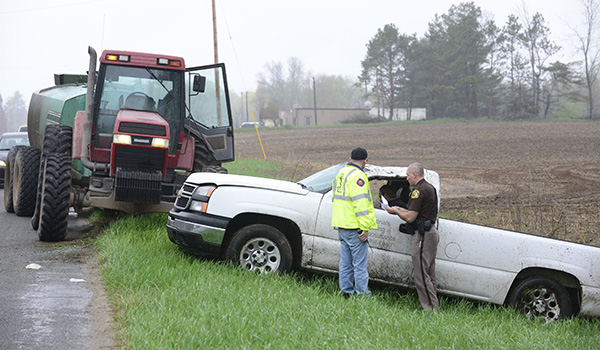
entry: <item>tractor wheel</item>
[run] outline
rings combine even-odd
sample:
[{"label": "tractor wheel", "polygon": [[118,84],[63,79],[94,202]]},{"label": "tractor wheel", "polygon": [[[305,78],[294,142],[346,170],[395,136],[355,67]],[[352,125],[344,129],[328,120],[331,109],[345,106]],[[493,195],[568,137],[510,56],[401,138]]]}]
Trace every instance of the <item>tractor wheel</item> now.
[{"label": "tractor wheel", "polygon": [[58,154],[71,155],[72,149],[72,137],[73,132],[71,127],[64,125],[51,124],[46,126],[45,130],[43,143],[42,150],[42,155],[46,156],[50,154]]},{"label": "tractor wheel", "polygon": [[193,168],[193,172],[207,172],[203,169],[210,166],[218,166],[221,164],[217,161],[216,161],[212,152],[207,145],[204,140],[195,139],[195,153]]},{"label": "tractor wheel", "polygon": [[13,196],[13,188],[12,181],[15,158],[19,149],[20,149],[26,146],[13,146],[9,151],[6,161],[5,178],[4,201],[4,206],[7,213],[14,213]]},{"label": "tractor wheel", "polygon": [[42,184],[40,203],[40,211],[38,229],[39,237],[41,241],[60,241],[65,239],[67,233],[70,192],[70,178],[71,157],[66,155],[59,155],[51,154],[46,156],[43,167]]},{"label": "tractor wheel", "polygon": [[45,160],[45,157],[50,154],[60,154],[71,155],[72,149],[72,128],[64,125],[59,125],[51,124],[46,126],[45,130],[39,169],[39,173],[37,179],[37,191],[35,195],[36,200],[34,212],[31,221],[32,228],[37,231],[39,227],[39,222],[42,180],[43,165]]},{"label": "tractor wheel", "polygon": [[40,151],[33,147],[26,147],[19,150],[16,156],[13,168],[12,186],[13,190],[13,204],[14,210],[17,216],[32,216],[36,205],[35,200],[36,197],[35,192],[37,188],[37,178],[39,170],[39,165]]},{"label": "tractor wheel", "polygon": [[228,170],[220,166],[216,165],[207,165],[202,168],[202,172],[219,173],[223,174],[227,174],[228,172]]}]

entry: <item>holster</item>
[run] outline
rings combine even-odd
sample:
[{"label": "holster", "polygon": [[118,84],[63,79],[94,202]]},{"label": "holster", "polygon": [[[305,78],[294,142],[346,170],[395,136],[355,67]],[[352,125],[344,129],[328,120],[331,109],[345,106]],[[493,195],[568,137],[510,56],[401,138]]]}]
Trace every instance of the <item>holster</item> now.
[{"label": "holster", "polygon": [[413,235],[417,230],[420,235],[424,235],[426,231],[427,232],[432,229],[433,224],[429,219],[425,220],[418,218],[412,223],[408,223],[400,224],[399,231],[406,234]]}]

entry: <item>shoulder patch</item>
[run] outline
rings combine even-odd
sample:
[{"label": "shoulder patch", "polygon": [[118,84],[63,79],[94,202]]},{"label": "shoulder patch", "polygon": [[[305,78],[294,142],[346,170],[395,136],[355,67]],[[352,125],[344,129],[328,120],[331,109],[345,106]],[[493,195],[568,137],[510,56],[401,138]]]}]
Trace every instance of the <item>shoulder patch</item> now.
[{"label": "shoulder patch", "polygon": [[419,198],[420,194],[419,190],[413,190],[412,194],[411,192],[411,198],[413,199],[415,199]]},{"label": "shoulder patch", "polygon": [[361,187],[363,187],[365,185],[365,181],[362,179],[358,179],[357,181],[357,185]]}]

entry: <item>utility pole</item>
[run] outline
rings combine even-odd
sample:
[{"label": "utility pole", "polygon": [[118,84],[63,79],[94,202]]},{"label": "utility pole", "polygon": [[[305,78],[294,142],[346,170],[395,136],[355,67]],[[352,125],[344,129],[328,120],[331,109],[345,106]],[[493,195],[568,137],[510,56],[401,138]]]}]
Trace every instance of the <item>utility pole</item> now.
[{"label": "utility pole", "polygon": [[[217,126],[223,126],[222,119],[221,103],[220,88],[220,75],[218,70],[215,70],[214,74],[215,76],[215,90],[217,103],[216,107],[217,111]],[[212,0],[213,29],[214,51],[214,63],[217,64],[218,62],[218,47],[217,34],[216,13],[215,0]]]},{"label": "utility pole", "polygon": [[215,0],[212,0],[212,6],[213,26],[213,31],[214,51],[214,64],[218,63],[218,49],[217,32],[216,17],[216,13]]},{"label": "utility pole", "polygon": [[240,108],[241,118],[241,122],[243,122],[245,121],[244,110],[244,92],[242,92],[241,95],[241,104]]},{"label": "utility pole", "polygon": [[315,125],[318,125],[317,116],[317,109],[316,92],[316,86],[315,79],[313,76],[313,87],[314,107]]},{"label": "utility pole", "polygon": [[245,93],[246,99],[246,121],[249,121],[248,105],[248,92]]}]

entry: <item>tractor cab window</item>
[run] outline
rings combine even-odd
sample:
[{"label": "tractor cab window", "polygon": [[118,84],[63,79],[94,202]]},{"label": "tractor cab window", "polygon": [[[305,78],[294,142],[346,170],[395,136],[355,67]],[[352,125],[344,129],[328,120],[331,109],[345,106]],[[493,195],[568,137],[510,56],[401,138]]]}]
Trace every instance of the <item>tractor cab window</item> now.
[{"label": "tractor cab window", "polygon": [[[225,81],[224,73],[218,66],[200,70],[198,73],[188,75],[186,86],[186,93],[189,98],[188,103],[188,108],[189,118],[194,121],[202,127],[208,129],[212,128],[227,127],[231,125],[231,119],[228,101],[229,97],[226,92],[227,87]],[[205,78],[205,82],[203,92],[193,90],[193,81],[195,76],[201,76]]]},{"label": "tractor cab window", "polygon": [[211,154],[208,158],[213,158],[218,162],[234,161],[233,126],[226,76],[225,65],[221,63],[205,66],[186,68],[186,111],[185,130],[196,139],[199,140],[198,145],[207,145]]},{"label": "tractor cab window", "polygon": [[110,148],[116,116],[120,110],[133,110],[157,113],[168,122],[171,130],[171,145],[177,145],[178,132],[181,128],[181,98],[180,91],[182,75],[177,71],[125,66],[107,65],[104,71],[100,72],[98,87],[100,95],[97,99],[95,122],[97,132],[94,134],[96,147],[105,148]]}]

